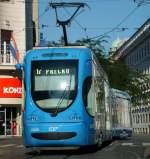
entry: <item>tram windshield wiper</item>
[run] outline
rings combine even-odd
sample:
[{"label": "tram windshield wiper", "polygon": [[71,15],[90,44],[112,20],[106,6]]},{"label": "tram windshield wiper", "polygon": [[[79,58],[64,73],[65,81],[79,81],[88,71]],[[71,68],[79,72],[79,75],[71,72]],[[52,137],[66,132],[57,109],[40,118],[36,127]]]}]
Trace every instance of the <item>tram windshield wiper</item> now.
[{"label": "tram windshield wiper", "polygon": [[52,112],[52,116],[57,116],[57,115],[59,112],[59,108],[63,101],[67,91],[67,88],[66,90],[67,86],[64,91],[63,91],[62,95],[57,104],[56,109],[54,112],[53,114]]},{"label": "tram windshield wiper", "polygon": [[[59,114],[59,109],[61,105],[64,100],[64,99],[68,92],[67,102],[67,106],[68,104],[69,98],[71,86],[72,78],[72,76],[70,76],[70,78],[69,85],[65,87],[64,91],[63,91],[62,95],[57,104],[56,109],[54,112],[53,114],[52,112],[52,116],[57,116],[58,112]],[[67,88],[68,88],[68,89],[67,90]]]}]

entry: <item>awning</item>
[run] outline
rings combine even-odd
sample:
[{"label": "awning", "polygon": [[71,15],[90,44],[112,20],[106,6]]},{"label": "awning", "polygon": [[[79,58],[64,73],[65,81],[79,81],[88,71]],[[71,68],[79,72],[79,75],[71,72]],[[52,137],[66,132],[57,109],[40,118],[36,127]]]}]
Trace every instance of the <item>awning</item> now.
[{"label": "awning", "polygon": [[16,105],[14,104],[18,105],[19,103],[19,105],[23,103],[22,100],[22,98],[0,98],[0,104],[7,104],[5,105],[9,104]]}]

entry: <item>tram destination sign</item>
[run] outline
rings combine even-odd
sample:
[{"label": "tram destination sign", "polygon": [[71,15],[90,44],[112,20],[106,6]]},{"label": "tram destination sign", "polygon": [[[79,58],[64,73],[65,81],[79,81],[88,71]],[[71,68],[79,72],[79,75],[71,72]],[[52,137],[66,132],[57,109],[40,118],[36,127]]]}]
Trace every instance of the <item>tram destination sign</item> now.
[{"label": "tram destination sign", "polygon": [[53,76],[57,75],[55,76],[62,75],[68,75],[73,73],[74,71],[74,69],[68,68],[58,69],[60,68],[56,69],[38,69],[38,67],[35,71],[35,75],[38,76]]}]

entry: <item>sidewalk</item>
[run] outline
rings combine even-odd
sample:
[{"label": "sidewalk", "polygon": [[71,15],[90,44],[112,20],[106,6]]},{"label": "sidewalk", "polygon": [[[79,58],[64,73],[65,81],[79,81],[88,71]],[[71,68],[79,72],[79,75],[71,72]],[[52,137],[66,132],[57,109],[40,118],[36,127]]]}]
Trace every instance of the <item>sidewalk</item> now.
[{"label": "sidewalk", "polygon": [[22,145],[23,143],[23,141],[22,136],[0,136],[0,147],[3,145],[17,145],[15,144],[19,145]]},{"label": "sidewalk", "polygon": [[[149,146],[150,140],[150,134],[133,134],[133,138],[136,138],[140,137],[140,140],[138,141],[142,141],[145,142],[145,146],[143,146],[144,152],[144,159],[150,159],[150,144]],[[147,142],[147,146],[146,144]]]},{"label": "sidewalk", "polygon": [[22,136],[6,136],[2,135],[2,137],[0,134],[0,139],[11,139],[18,138],[22,138]]}]

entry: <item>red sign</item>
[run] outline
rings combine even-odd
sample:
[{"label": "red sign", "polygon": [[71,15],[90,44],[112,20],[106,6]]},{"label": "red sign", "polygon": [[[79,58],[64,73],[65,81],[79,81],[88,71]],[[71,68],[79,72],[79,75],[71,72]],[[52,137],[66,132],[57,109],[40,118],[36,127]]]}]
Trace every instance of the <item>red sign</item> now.
[{"label": "red sign", "polygon": [[22,81],[20,79],[16,78],[0,78],[0,98],[21,98],[22,96]]}]

